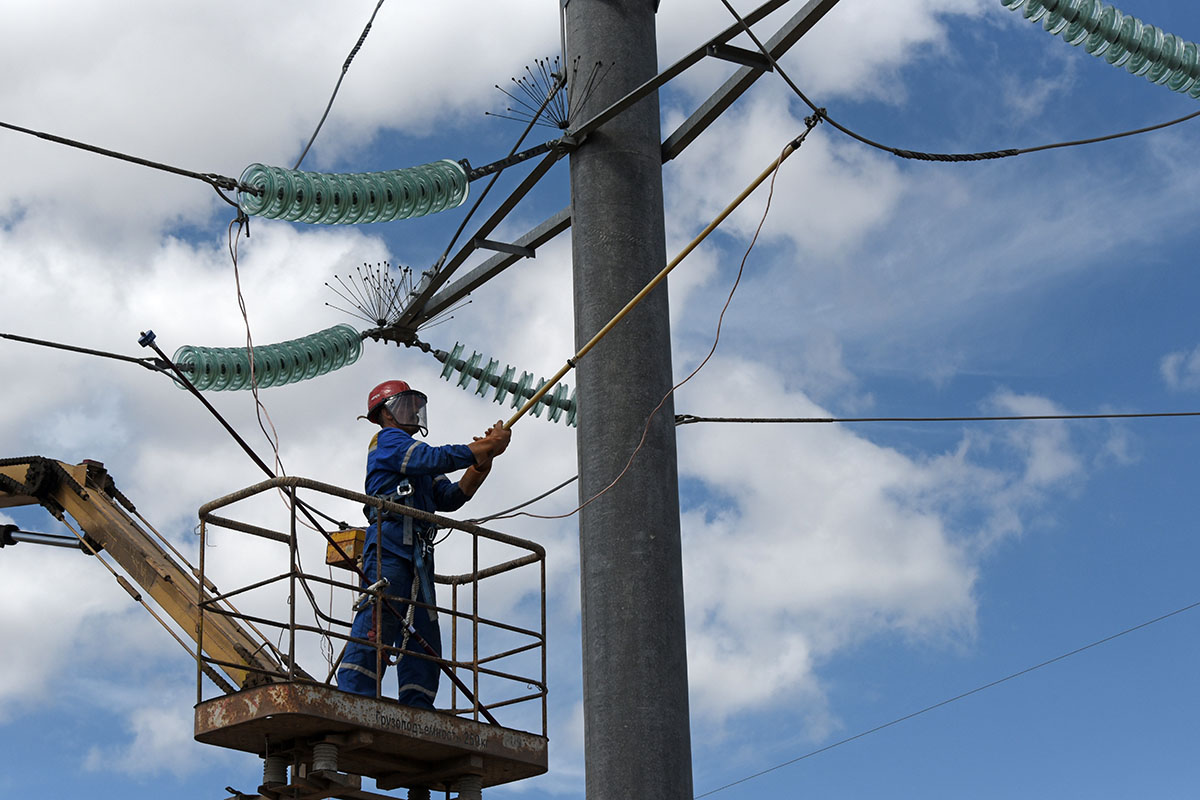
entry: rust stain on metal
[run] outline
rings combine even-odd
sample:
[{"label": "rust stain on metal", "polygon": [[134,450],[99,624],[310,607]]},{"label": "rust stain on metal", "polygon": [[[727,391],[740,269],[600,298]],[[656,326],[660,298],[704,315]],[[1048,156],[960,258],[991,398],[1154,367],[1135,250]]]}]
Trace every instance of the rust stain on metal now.
[{"label": "rust stain on metal", "polygon": [[268,740],[273,750],[292,748],[303,754],[313,741],[333,736],[368,733],[368,743],[343,751],[339,767],[348,772],[378,778],[393,778],[399,773],[410,774],[415,781],[423,772],[443,774],[447,764],[463,763],[466,756],[481,757],[484,784],[490,786],[544,773],[547,769],[547,738],[537,735],[463,719],[451,715],[403,706],[394,702],[347,694],[327,686],[296,683],[282,683],[258,687],[201,703],[196,707],[195,737],[198,741],[262,755]]},{"label": "rust stain on metal", "polygon": [[[243,687],[242,691],[205,701],[199,688],[195,716],[195,738],[202,742],[261,755],[269,752],[291,758],[302,769],[314,761],[313,747],[319,743],[338,747],[338,770],[374,778],[380,789],[445,785],[464,775],[478,775],[487,787],[547,772],[544,549],[540,545],[466,523],[441,518],[317,482],[291,477],[262,482],[200,508],[201,530],[210,524],[296,544],[296,489],[315,491],[406,514],[469,533],[476,551],[482,539],[522,551],[516,558],[481,564],[476,554],[466,575],[434,576],[438,582],[477,587],[482,579],[532,565],[541,567],[540,625],[520,626],[490,619],[477,612],[472,599],[470,611],[459,610],[455,591],[454,623],[472,626],[472,646],[464,659],[455,652],[447,669],[471,671],[477,684],[480,675],[540,690],[520,698],[500,690],[501,700],[489,704],[475,699],[465,685],[459,684],[468,701],[470,717],[406,707],[392,701],[345,694],[297,672],[289,679],[278,669],[268,677],[282,681]],[[274,531],[215,516],[214,511],[280,486],[291,490],[289,528]],[[540,735],[475,721],[479,713],[494,721],[490,712],[499,707],[540,700],[542,725]],[[479,653],[479,629],[508,631],[533,640],[499,653]],[[540,650],[541,676],[522,677],[503,670],[504,658]],[[289,572],[228,592],[226,597],[255,589],[282,578],[325,581],[323,577],[307,575],[292,561]],[[293,615],[283,626],[294,638],[320,632],[320,628],[298,624]],[[245,615],[246,622],[278,623]],[[333,581],[334,586],[352,590],[357,586]],[[297,607],[293,586],[289,609]]]}]

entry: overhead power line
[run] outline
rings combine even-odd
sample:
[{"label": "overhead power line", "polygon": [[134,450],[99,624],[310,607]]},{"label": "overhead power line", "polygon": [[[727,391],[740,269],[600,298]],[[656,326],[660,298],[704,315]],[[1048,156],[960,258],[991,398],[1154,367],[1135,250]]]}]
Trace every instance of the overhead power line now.
[{"label": "overhead power line", "polygon": [[844,134],[866,145],[904,159],[943,162],[969,162],[1000,159],[1049,150],[1099,143],[1142,134],[1173,126],[1200,117],[1200,110],[1167,122],[1127,131],[1090,138],[1029,147],[970,153],[933,153],[903,149],[878,142],[860,134],[832,119],[825,110],[813,102],[795,83],[744,20],[727,0],[720,0],[731,13],[780,77],[798,97],[826,122]]},{"label": "overhead power line", "polygon": [[224,195],[221,190],[247,192],[255,195],[260,194],[262,190],[246,185],[235,179],[215,173],[201,173],[112,150],[48,133],[30,129],[0,121],[0,127],[38,137],[49,141],[94,153],[205,182],[214,188],[220,196],[232,205],[237,205]]},{"label": "overhead power line", "polygon": [[166,373],[170,365],[161,359],[151,358],[138,358],[111,352],[103,351],[7,333],[0,332],[0,338],[31,344],[122,361],[139,365],[156,372]]},{"label": "overhead power line", "polygon": [[495,514],[492,519],[525,516],[541,519],[559,519],[571,517],[613,488],[628,472],[646,442],[652,420],[678,388],[692,379],[710,360],[719,344],[721,328],[725,314],[739,285],[748,258],[755,245],[767,218],[774,193],[775,181],[782,163],[803,144],[809,134],[821,121],[817,114],[805,119],[806,127],[801,134],[784,146],[778,157],[694,239],[582,348],[567,363],[551,381],[546,383],[505,425],[510,427],[546,394],[552,383],[558,381],[610,331],[715,229],[756,189],[769,177],[770,181],[767,201],[760,222],[739,266],[738,272],[718,319],[717,328],[712,347],[700,364],[684,379],[670,388],[647,418],[640,441],[629,457],[624,467],[610,483],[570,512],[558,515],[538,515],[522,511],[512,514]]},{"label": "overhead power line", "polygon": [[509,428],[539,402],[548,390],[569,371],[575,368],[577,362],[589,353],[593,347],[607,335],[697,247],[756,189],[770,177],[773,192],[774,176],[784,161],[801,147],[807,137],[820,121],[820,115],[814,115],[805,119],[806,129],[786,145],[773,162],[758,176],[732,201],[674,258],[572,357],[567,359],[566,364],[513,416],[504,425]]},{"label": "overhead power line", "polygon": [[1200,602],[1196,602],[1042,662],[929,706],[857,734],[838,741],[706,792],[694,796],[694,800],[709,796],[828,751],[922,715],[1064,660],[1176,616],[1200,607]]},{"label": "overhead power line", "polygon": [[[970,416],[946,417],[867,417],[853,418],[815,417],[705,417],[688,414],[676,414],[675,419],[676,426],[701,423],[744,424],[785,424],[907,422],[959,422],[1014,421],[1129,419],[1194,417],[1200,416],[1200,412],[1165,412],[1155,413],[1048,415]],[[544,498],[577,480],[578,476],[574,476],[549,490],[529,500],[505,510],[469,521],[479,525],[495,519],[504,518],[525,507]]]},{"label": "overhead power line", "polygon": [[675,421],[677,426],[699,423],[755,424],[869,423],[886,422],[963,422],[1004,421],[1068,420],[1200,417],[1200,412],[1156,412],[1150,413],[1059,414],[1052,415],[947,416],[943,417],[705,417],[689,414],[676,414]]},{"label": "overhead power line", "polygon": [[344,63],[328,103],[310,139],[292,168],[294,170],[299,169],[301,163],[307,154],[327,118],[345,76],[354,58],[364,43],[370,31],[376,16],[385,0],[378,0],[373,12],[356,43],[351,50]]}]

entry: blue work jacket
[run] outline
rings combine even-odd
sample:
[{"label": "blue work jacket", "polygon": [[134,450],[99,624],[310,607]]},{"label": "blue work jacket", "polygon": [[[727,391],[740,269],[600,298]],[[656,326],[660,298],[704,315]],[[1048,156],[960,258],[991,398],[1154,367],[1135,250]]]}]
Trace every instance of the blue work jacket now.
[{"label": "blue work jacket", "polygon": [[[368,450],[365,494],[385,497],[395,492],[406,480],[413,490],[403,503],[416,509],[432,513],[456,511],[468,500],[457,483],[449,480],[444,473],[475,465],[475,457],[467,445],[430,446],[398,428],[382,428],[372,439]],[[412,543],[403,541],[403,524],[386,518],[382,526],[384,550],[411,559]],[[374,509],[368,506],[368,529],[365,543],[368,550],[374,545],[378,528],[373,519]]]}]

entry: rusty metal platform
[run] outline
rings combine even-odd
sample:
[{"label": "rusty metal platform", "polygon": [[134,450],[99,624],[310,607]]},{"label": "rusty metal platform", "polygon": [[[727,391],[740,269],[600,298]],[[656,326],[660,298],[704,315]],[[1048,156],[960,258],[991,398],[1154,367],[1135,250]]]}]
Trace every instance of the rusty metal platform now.
[{"label": "rusty metal platform", "polygon": [[546,773],[548,766],[546,737],[381,700],[344,693],[327,686],[296,682],[264,685],[202,702],[195,707],[195,737],[196,741],[262,755],[292,754],[302,762],[311,761],[313,744],[329,741],[338,745],[338,770],[374,778],[380,789],[450,784],[464,775],[480,775],[484,788]]}]

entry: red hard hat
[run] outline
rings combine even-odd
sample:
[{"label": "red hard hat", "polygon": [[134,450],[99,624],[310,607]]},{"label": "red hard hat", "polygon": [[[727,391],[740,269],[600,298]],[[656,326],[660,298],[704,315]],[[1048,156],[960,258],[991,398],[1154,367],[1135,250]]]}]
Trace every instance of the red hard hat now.
[{"label": "red hard hat", "polygon": [[401,393],[411,391],[411,387],[405,382],[401,380],[388,380],[376,386],[369,394],[368,401],[367,419],[373,423],[378,423],[377,416],[385,401],[392,397]]}]

